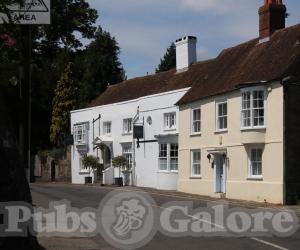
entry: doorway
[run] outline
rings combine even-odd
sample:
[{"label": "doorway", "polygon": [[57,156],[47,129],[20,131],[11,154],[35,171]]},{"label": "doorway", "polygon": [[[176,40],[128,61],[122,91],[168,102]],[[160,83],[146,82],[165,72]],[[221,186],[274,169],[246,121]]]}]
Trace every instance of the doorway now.
[{"label": "doorway", "polygon": [[55,182],[56,172],[56,165],[54,160],[52,160],[51,163],[51,181],[54,182]]},{"label": "doorway", "polygon": [[215,160],[215,192],[218,193],[225,193],[225,163],[224,158],[222,154],[217,154],[214,156]]}]

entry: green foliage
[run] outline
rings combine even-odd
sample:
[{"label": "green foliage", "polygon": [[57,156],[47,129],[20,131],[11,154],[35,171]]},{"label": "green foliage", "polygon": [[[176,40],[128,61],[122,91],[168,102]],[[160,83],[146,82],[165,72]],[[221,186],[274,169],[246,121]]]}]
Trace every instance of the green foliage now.
[{"label": "green foliage", "polygon": [[63,148],[54,148],[50,150],[44,150],[38,151],[38,155],[41,161],[44,162],[46,161],[48,157],[49,157],[53,158],[56,162],[60,161],[65,155],[66,154],[66,150]]},{"label": "green foliage", "polygon": [[88,155],[90,156],[85,156],[82,161],[83,166],[85,169],[89,169],[89,171],[92,170],[98,170],[98,171],[102,170],[103,165],[99,163],[99,159],[96,157],[92,155]]},{"label": "green foliage", "polygon": [[55,92],[55,96],[53,100],[52,123],[50,129],[50,140],[55,146],[59,147],[63,147],[64,143],[64,139],[67,134],[69,134],[70,126],[70,111],[76,108],[77,98],[77,89],[72,78],[71,63],[69,63],[57,84]]},{"label": "green foliage", "polygon": [[174,43],[173,42],[167,50],[164,56],[160,61],[160,63],[156,69],[156,73],[167,71],[176,67],[176,48]]},{"label": "green foliage", "polygon": [[[110,34],[95,26],[98,15],[95,9],[90,8],[88,1],[82,0],[51,0],[51,25],[32,26],[32,127],[32,150],[43,149],[52,147],[49,137],[49,132],[52,121],[53,107],[52,107],[55,90],[57,83],[69,62],[73,62],[72,69],[73,73],[72,78],[78,89],[78,107],[83,107],[99,94],[105,90],[107,83],[114,84],[119,82],[126,78],[125,73],[118,58],[120,50],[116,41]],[[27,27],[23,25],[16,25],[6,24],[0,26],[0,34],[7,34],[18,41],[14,47],[2,46],[0,40],[0,90],[5,97],[10,101],[9,105],[11,113],[20,116],[22,111],[17,102],[18,98],[17,86],[13,87],[9,82],[12,76],[19,77],[19,66],[23,65],[25,53],[24,44],[28,40],[27,33]],[[0,0],[0,8],[6,6],[19,0]],[[81,45],[82,38],[86,38],[93,42],[85,49]]]},{"label": "green foliage", "polygon": [[112,163],[113,167],[118,168],[125,170],[128,170],[129,166],[128,165],[127,160],[124,156],[120,155],[121,156],[117,156],[112,159]]},{"label": "green foliage", "polygon": [[80,83],[80,102],[82,107],[101,93],[106,89],[108,83],[111,85],[118,83],[126,79],[125,73],[121,64],[118,57],[120,52],[120,49],[114,37],[111,37],[110,33],[105,31],[99,26],[96,32],[95,32],[93,40],[84,52],[85,54],[84,56],[80,55],[75,59],[75,65],[78,65],[78,69],[82,67],[82,61],[84,61],[85,69],[83,73],[81,82]]}]

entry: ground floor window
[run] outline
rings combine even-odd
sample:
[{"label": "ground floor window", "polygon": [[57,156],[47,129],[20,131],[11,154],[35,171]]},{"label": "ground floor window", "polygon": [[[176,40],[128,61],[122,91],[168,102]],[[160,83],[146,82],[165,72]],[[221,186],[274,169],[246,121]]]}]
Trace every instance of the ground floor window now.
[{"label": "ground floor window", "polygon": [[199,177],[201,174],[201,151],[199,150],[192,150],[191,153],[191,177]]},{"label": "ground floor window", "polygon": [[128,167],[130,170],[132,167],[132,144],[130,143],[126,144],[123,144],[122,146],[123,156],[126,158]]},{"label": "ground floor window", "polygon": [[79,158],[79,172],[86,172],[89,170],[85,169],[85,168],[83,164],[83,160],[85,156],[86,158],[86,155],[80,155]]},{"label": "ground floor window", "polygon": [[162,171],[166,171],[177,172],[178,170],[178,144],[176,143],[171,143],[169,144],[165,143],[161,143],[163,144],[159,144],[159,170]]},{"label": "ground floor window", "polygon": [[249,173],[250,177],[257,178],[263,177],[262,176],[262,159],[263,149],[258,147],[259,148],[251,148],[249,154]]}]

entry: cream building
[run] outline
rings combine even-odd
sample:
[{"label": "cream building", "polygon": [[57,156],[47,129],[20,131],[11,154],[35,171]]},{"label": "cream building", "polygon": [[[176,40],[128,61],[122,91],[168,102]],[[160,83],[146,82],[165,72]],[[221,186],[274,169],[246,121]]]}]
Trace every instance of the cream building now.
[{"label": "cream building", "polygon": [[299,122],[300,108],[299,76],[300,34],[300,25],[285,28],[286,7],[279,1],[275,3],[266,0],[259,12],[260,16],[260,37],[232,48],[224,50],[216,59],[195,64],[199,69],[197,74],[190,72],[195,75],[195,84],[177,104],[180,108],[179,117],[179,162],[178,191],[214,197],[221,197],[279,204],[286,203],[294,203],[300,196],[300,165],[297,160],[300,150],[297,142],[300,138],[300,126]]}]

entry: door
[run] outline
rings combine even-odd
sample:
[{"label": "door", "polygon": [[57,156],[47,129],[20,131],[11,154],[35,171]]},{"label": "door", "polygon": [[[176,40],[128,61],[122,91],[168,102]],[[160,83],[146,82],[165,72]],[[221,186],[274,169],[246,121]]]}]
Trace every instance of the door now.
[{"label": "door", "polygon": [[55,180],[56,174],[56,170],[55,172],[56,168],[55,170],[56,165],[54,160],[52,160],[51,163],[51,181],[54,182]]},{"label": "door", "polygon": [[224,160],[222,155],[215,155],[215,171],[216,181],[215,179],[216,187],[216,193],[225,193],[225,173]]}]

